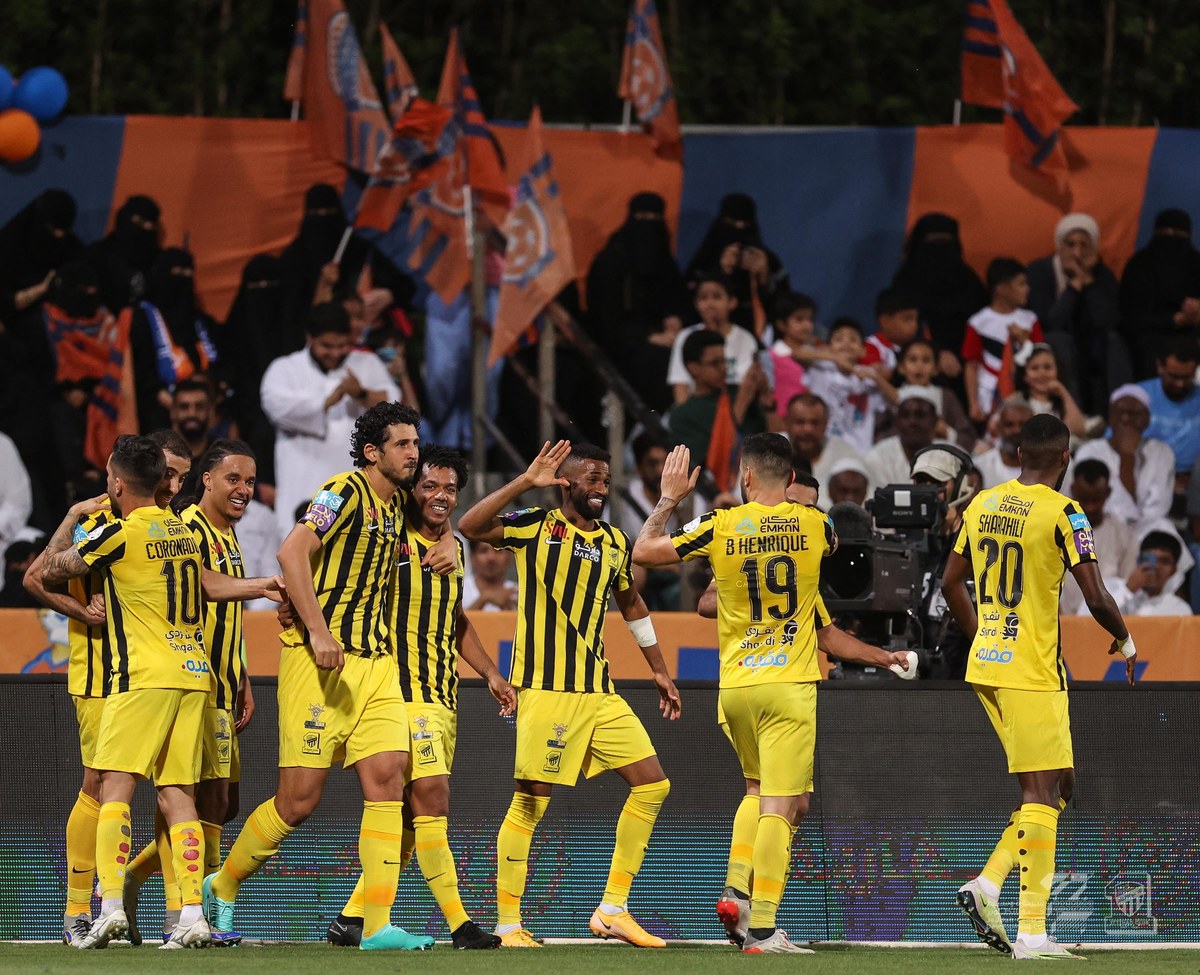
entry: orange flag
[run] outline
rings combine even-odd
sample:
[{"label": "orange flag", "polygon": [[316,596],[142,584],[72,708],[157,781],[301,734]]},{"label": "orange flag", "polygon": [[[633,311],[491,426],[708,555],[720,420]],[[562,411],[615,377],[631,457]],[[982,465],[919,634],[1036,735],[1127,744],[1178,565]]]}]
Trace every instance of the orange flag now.
[{"label": "orange flag", "polygon": [[297,21],[297,41],[289,64],[288,91],[293,82],[292,73],[302,76],[301,90],[314,153],[366,173],[372,172],[379,155],[387,144],[390,128],[360,48],[352,23],[340,0],[306,0],[304,21]]},{"label": "orange flag", "polygon": [[303,78],[308,27],[306,0],[298,0],[293,45],[288,58],[285,80],[284,97],[285,101],[298,102],[303,100]]},{"label": "orange flag", "polygon": [[466,201],[466,166],[465,153],[456,150],[450,157],[449,166],[435,182],[412,195],[408,239],[410,250],[407,263],[410,270],[424,280],[446,304],[455,300],[470,283],[471,265],[467,242]]},{"label": "orange flag", "polygon": [[734,455],[739,443],[739,435],[733,416],[728,391],[723,391],[719,398],[704,466],[712,473],[714,481],[719,491],[723,493],[731,490],[734,480]]},{"label": "orange flag", "polygon": [[384,232],[390,230],[404,203],[413,195],[448,174],[455,163],[459,145],[459,129],[453,118],[452,110],[417,97],[409,101],[407,109],[394,126],[391,139],[363,193],[355,223],[358,227],[372,227]]},{"label": "orange flag", "polygon": [[617,96],[631,102],[643,127],[650,134],[658,156],[679,160],[682,155],[682,141],[678,112],[654,0],[633,0],[629,19]]},{"label": "orange flag", "polygon": [[123,310],[110,329],[106,329],[108,344],[108,356],[103,375],[97,384],[87,408],[84,457],[99,470],[104,470],[117,435],[138,432],[138,422],[130,345],[130,337],[133,309],[129,307]]},{"label": "orange flag", "polygon": [[419,90],[412,72],[407,62],[385,24],[381,21],[380,26],[381,42],[384,66],[385,88],[385,97],[389,115],[394,122],[399,122],[411,102],[417,95]]},{"label": "orange flag", "polygon": [[551,157],[543,146],[541,110],[535,106],[529,121],[515,202],[502,227],[507,243],[497,313],[489,354],[489,366],[509,352],[522,334],[549,303],[576,275],[567,220],[558,185],[554,177]]},{"label": "orange flag", "polygon": [[437,104],[452,107],[462,134],[462,150],[465,156],[465,179],[471,189],[475,205],[480,206],[496,226],[501,223],[508,208],[510,199],[504,175],[504,164],[498,142],[490,130],[469,72],[458,31],[455,27],[451,32],[437,96]]},{"label": "orange flag", "polygon": [[1061,125],[1079,108],[1061,87],[1003,0],[969,0],[966,6],[961,62],[963,102],[1004,109],[1005,143],[1009,157],[1039,172],[1065,181],[1068,165],[1059,138]]}]

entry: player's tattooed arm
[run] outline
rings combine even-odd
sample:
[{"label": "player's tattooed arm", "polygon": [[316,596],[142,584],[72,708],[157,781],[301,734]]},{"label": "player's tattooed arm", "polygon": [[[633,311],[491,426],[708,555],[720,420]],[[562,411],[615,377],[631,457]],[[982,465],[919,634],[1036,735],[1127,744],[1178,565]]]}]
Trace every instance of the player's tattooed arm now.
[{"label": "player's tattooed arm", "polygon": [[89,573],[91,569],[76,549],[72,547],[65,550],[46,555],[42,568],[42,580],[43,586],[51,586],[63,583],[71,579],[81,577]]},{"label": "player's tattooed arm", "polygon": [[71,618],[90,626],[101,625],[105,620],[105,609],[103,595],[96,593],[87,605],[81,603],[74,597],[58,588],[45,585],[43,581],[43,571],[46,555],[43,551],[26,570],[23,582],[24,587],[29,594],[41,604]]},{"label": "player's tattooed arm", "polygon": [[[678,505],[694,488],[699,476],[700,468],[690,469],[690,451],[686,446],[678,445],[666,457],[660,483],[660,500],[643,526],[637,540],[639,547],[646,548],[650,540],[664,537],[665,526]],[[641,558],[635,553],[635,560],[640,564],[645,564]],[[654,546],[656,550],[662,546]]]}]

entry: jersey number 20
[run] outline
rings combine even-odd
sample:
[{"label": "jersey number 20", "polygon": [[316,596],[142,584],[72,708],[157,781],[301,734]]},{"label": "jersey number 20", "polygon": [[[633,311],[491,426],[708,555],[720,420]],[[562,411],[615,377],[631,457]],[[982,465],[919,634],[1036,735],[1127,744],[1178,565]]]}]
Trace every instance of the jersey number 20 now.
[{"label": "jersey number 20", "polygon": [[1014,608],[1020,603],[1023,592],[1023,550],[1020,544],[1014,541],[1009,541],[1002,544],[992,537],[981,537],[977,544],[985,559],[985,566],[979,578],[978,600],[981,605],[993,603],[994,599],[990,589],[989,576],[998,563],[999,578],[996,587],[995,599],[1006,608]]}]

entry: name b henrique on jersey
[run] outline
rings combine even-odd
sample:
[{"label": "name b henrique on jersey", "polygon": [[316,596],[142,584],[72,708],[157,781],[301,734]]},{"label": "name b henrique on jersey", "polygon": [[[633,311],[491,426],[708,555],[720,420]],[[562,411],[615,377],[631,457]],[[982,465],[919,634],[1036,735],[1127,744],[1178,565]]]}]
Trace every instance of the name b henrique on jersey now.
[{"label": "name b henrique on jersey", "polygon": [[801,534],[800,518],[796,516],[780,515],[771,515],[756,521],[746,517],[733,528],[735,535],[724,540],[726,556],[751,556],[767,554],[790,554],[810,551],[810,540],[808,534]]}]

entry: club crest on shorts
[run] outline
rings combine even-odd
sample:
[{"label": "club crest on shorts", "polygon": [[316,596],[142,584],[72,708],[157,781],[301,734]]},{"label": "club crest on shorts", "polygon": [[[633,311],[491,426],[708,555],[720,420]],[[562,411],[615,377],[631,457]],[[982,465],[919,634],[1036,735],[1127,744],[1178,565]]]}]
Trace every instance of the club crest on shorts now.
[{"label": "club crest on shorts", "polygon": [[427,727],[429,720],[429,716],[425,715],[418,715],[413,720],[419,731],[413,732],[411,736],[413,740],[430,740],[434,737],[433,733],[427,731]]},{"label": "club crest on shorts", "polygon": [[425,765],[430,765],[435,763],[436,759],[436,752],[432,741],[423,741],[415,750],[418,764]]},{"label": "club crest on shorts", "polygon": [[325,730],[326,724],[320,720],[326,707],[322,705],[312,704],[307,707],[312,718],[304,722],[304,728],[311,730]]},{"label": "club crest on shorts", "polygon": [[303,736],[302,753],[306,755],[320,756],[321,752],[321,736],[316,731]]},{"label": "club crest on shorts", "polygon": [[547,740],[547,746],[554,749],[565,749],[566,745],[564,737],[569,725],[556,723],[553,726],[555,738]]}]

